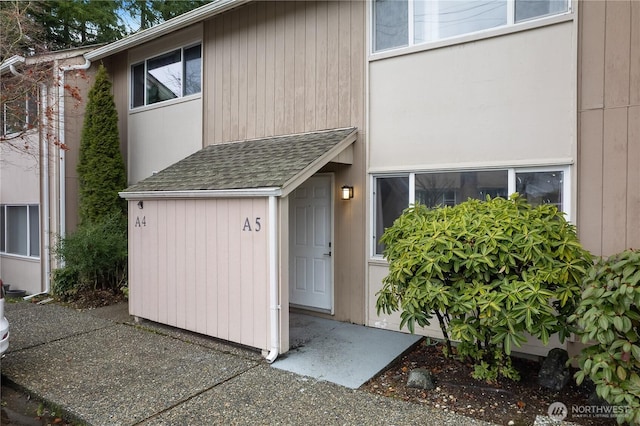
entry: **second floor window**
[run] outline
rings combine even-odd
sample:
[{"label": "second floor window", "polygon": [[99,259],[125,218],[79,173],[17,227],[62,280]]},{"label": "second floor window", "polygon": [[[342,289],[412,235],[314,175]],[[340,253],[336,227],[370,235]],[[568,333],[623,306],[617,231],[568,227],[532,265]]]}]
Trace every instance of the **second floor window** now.
[{"label": "second floor window", "polygon": [[174,50],[164,54],[148,59],[144,62],[133,65],[131,69],[131,79],[132,85],[131,104],[133,108],[187,96],[201,92],[201,44]]},{"label": "second floor window", "polygon": [[35,92],[27,92],[23,90],[14,94],[15,90],[3,90],[3,95],[10,95],[4,96],[0,105],[0,135],[10,135],[26,131],[37,127],[38,121],[38,100]]},{"label": "second floor window", "polygon": [[569,8],[568,0],[375,0],[373,13],[374,19],[373,52],[436,41],[498,27],[516,24],[528,20],[565,13]]}]

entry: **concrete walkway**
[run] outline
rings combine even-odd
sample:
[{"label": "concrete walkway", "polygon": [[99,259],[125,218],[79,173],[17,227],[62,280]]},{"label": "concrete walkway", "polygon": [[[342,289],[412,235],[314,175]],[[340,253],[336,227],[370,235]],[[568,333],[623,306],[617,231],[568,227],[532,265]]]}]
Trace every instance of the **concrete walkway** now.
[{"label": "concrete walkway", "polygon": [[381,371],[387,366],[421,340],[420,336],[329,320],[297,313],[290,313],[290,351],[279,358],[272,365],[273,367],[330,382],[354,389],[358,388]]},{"label": "concrete walkway", "polygon": [[214,339],[149,322],[135,325],[122,306],[82,312],[52,304],[42,305],[21,302],[6,304],[6,314],[11,326],[10,350],[2,361],[2,375],[4,381],[62,409],[70,419],[94,425],[227,425],[231,424],[344,425],[402,425],[417,424],[440,425],[479,425],[488,423],[393,399],[381,397],[271,367],[257,353],[220,342]]}]

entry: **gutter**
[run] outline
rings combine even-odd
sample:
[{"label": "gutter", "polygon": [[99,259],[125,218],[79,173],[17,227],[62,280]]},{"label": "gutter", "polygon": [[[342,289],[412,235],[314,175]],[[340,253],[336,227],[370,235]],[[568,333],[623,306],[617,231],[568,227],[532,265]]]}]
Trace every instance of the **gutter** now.
[{"label": "gutter", "polygon": [[128,200],[149,199],[182,199],[205,198],[234,198],[275,196],[273,197],[281,196],[282,192],[281,188],[275,187],[267,188],[251,188],[239,189],[217,190],[196,190],[174,191],[125,191],[117,193],[120,197]]},{"label": "gutter", "polygon": [[27,60],[25,58],[19,55],[14,55],[5,61],[0,64],[0,74],[2,74],[9,70],[15,75],[24,78],[28,78],[21,74],[15,69],[14,65],[18,63],[23,63]]}]

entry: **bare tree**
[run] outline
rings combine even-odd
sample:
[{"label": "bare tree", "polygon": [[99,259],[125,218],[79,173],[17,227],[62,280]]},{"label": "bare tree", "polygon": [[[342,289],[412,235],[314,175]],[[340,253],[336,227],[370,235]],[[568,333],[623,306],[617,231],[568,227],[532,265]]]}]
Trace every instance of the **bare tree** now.
[{"label": "bare tree", "polygon": [[35,156],[38,152],[38,144],[42,141],[67,149],[61,145],[53,126],[59,90],[72,97],[78,104],[81,100],[80,93],[77,87],[62,83],[52,55],[47,50],[46,34],[42,26],[33,17],[33,13],[41,7],[40,2],[18,1],[1,1],[0,6],[0,149],[8,149]]}]

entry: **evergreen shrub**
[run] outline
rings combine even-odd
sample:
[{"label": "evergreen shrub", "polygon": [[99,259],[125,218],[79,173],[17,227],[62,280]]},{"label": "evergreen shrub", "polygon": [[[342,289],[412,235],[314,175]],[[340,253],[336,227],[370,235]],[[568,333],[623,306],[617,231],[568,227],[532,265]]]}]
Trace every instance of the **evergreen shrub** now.
[{"label": "evergreen shrub", "polygon": [[640,424],[640,251],[628,250],[600,260],[590,270],[584,284],[584,291],[576,312],[569,319],[576,322],[578,326],[577,334],[586,346],[578,356],[579,370],[575,376],[577,383],[581,384],[586,377],[590,378],[596,386],[596,393],[610,404],[621,408],[616,410],[618,423]]},{"label": "evergreen shrub", "polygon": [[533,207],[515,193],[510,199],[496,198],[483,201],[471,199],[456,206],[430,209],[420,204],[409,207],[382,236],[381,241],[385,246],[384,255],[389,263],[389,272],[377,297],[377,313],[400,311],[401,327],[407,326],[412,333],[416,326],[427,326],[435,314],[445,339],[447,355],[452,354],[452,341],[458,341],[457,354],[472,361],[475,366],[474,377],[493,382],[500,376],[518,380],[520,375],[511,365],[510,352],[527,340],[527,333],[547,344],[551,335],[557,334],[562,341],[572,332],[566,318],[572,314],[580,298],[582,280],[593,259],[579,242],[574,227],[555,206],[547,204]]}]

